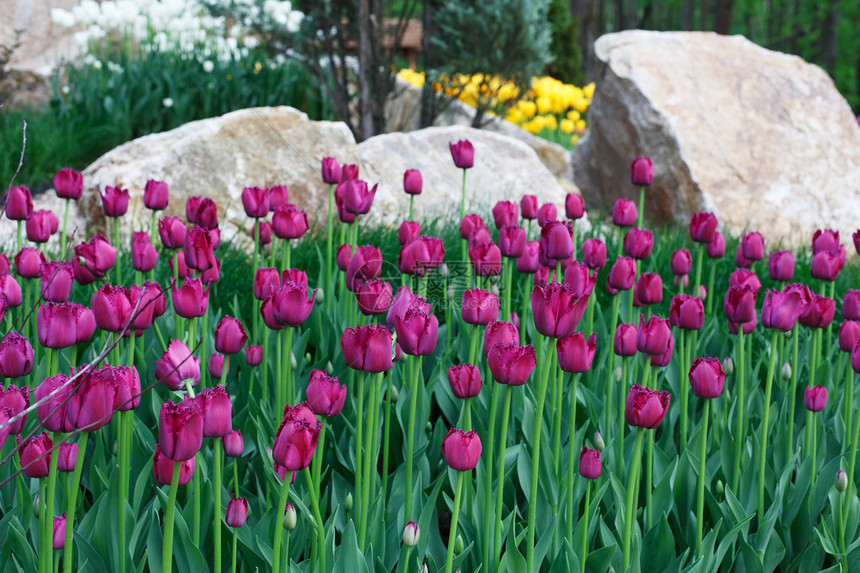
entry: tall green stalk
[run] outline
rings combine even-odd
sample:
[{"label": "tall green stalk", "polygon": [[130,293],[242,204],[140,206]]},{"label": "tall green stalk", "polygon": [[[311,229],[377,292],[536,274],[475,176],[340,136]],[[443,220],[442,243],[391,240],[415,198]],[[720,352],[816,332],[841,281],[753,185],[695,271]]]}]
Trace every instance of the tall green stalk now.
[{"label": "tall green stalk", "polygon": [[689,365],[687,362],[687,348],[684,344],[689,340],[685,330],[681,329],[679,333],[680,343],[679,354],[681,370],[680,375],[681,382],[680,387],[681,412],[680,415],[680,440],[679,449],[685,450],[687,446],[687,423],[688,417],[689,385],[686,379],[686,375],[689,371]]},{"label": "tall green stalk", "polygon": [[[499,445],[498,476],[498,481],[496,493],[496,501],[494,517],[494,529],[493,542],[495,570],[498,570],[500,561],[501,545],[502,504],[503,500],[506,445],[512,396],[512,386],[506,384],[505,391],[505,399],[503,408],[500,440]],[[486,466],[490,468],[490,457]],[[491,521],[487,518],[486,522]],[[494,390],[498,385],[496,383]]]},{"label": "tall green stalk", "polygon": [[696,547],[696,556],[701,555],[703,527],[704,494],[707,451],[707,436],[709,416],[709,412],[711,400],[705,398],[702,420],[702,427],[700,439],[700,453],[697,498],[697,524]]},{"label": "tall green stalk", "polygon": [[[786,460],[789,460],[794,447],[793,443],[794,429],[794,418],[796,403],[798,374],[799,366],[798,362],[799,348],[799,330],[796,323],[792,331],[793,350],[791,368],[792,366],[788,415],[788,435],[786,445]],[[846,429],[851,426],[846,426]]]},{"label": "tall green stalk", "polygon": [[[538,480],[539,475],[541,438],[543,422],[543,415],[550,368],[550,364],[545,363],[542,372],[537,395],[537,403],[534,412],[534,422],[532,443],[533,447],[531,477],[527,526],[527,571],[534,571],[534,544],[536,523]],[[552,356],[548,348],[547,357]]]},{"label": "tall green stalk", "polygon": [[317,495],[313,488],[313,483],[309,470],[305,468],[304,473],[309,490],[309,494],[311,501],[311,509],[315,522],[317,533],[319,572],[326,573],[326,564],[325,525],[319,507],[319,500]]},{"label": "tall green stalk", "polygon": [[215,439],[213,450],[213,485],[214,505],[213,532],[214,554],[214,571],[221,571],[221,485],[222,481],[221,476],[221,453],[222,443],[220,439]]},{"label": "tall green stalk", "polygon": [[376,451],[374,444],[378,443],[377,437],[379,401],[379,393],[384,373],[380,372],[376,377],[371,376],[371,381],[369,397],[368,425],[365,439],[366,439],[362,498],[359,540],[359,547],[365,547],[368,525],[368,515],[371,496],[370,487],[372,479],[372,472],[376,467]]},{"label": "tall green stalk", "polygon": [[282,482],[278,508],[274,518],[275,528],[273,546],[273,573],[280,573],[282,560],[281,555],[281,548],[284,534],[283,519],[286,507],[290,485],[290,471],[286,472]]},{"label": "tall green stalk", "polygon": [[54,519],[48,517],[46,506],[46,479],[42,477],[39,481],[39,508],[38,529],[39,533],[38,537],[39,573],[46,573],[50,569],[51,549],[51,541],[52,537],[50,534],[51,526],[47,525]]},{"label": "tall green stalk", "polygon": [[637,479],[641,463],[644,429],[637,426],[637,432],[632,463],[629,474],[625,510],[625,527],[623,541],[623,571],[627,571],[630,564],[630,555],[632,528],[635,517],[634,499],[634,495],[638,487]]},{"label": "tall green stalk", "polygon": [[162,572],[169,573],[172,571],[173,540],[175,515],[175,509],[179,478],[181,470],[181,462],[177,460],[174,464],[173,471],[164,521],[164,533],[162,553]]},{"label": "tall green stalk", "polygon": [[[488,433],[486,438],[487,446],[487,454],[485,458],[485,487],[484,496],[485,506],[488,512],[492,504],[493,464],[495,449],[495,430],[500,384],[494,382],[490,402],[490,410],[488,422]],[[497,542],[495,549],[491,549],[491,519],[484,519],[484,563],[490,563],[493,554],[498,555],[500,548]],[[497,487],[499,490],[503,489],[502,474],[500,473]],[[496,520],[501,520],[499,509],[494,518]],[[499,448],[504,451],[506,444],[502,443]],[[503,432],[507,429],[503,427]]]},{"label": "tall green stalk", "polygon": [[745,385],[743,325],[738,324],[738,339],[736,347],[737,355],[737,363],[735,367],[738,379],[737,406],[737,416],[735,422],[735,445],[734,468],[732,480],[732,491],[737,497],[740,471],[740,464],[742,452],[742,446],[745,439],[743,429],[744,425]]},{"label": "tall green stalk", "polygon": [[[357,417],[355,447],[355,469],[354,474],[356,503],[357,507],[356,513],[359,518],[361,513],[360,509],[362,502],[363,455],[364,397],[364,373],[361,371],[355,371],[358,378],[356,397],[357,405]],[[407,507],[410,502],[407,498]]]},{"label": "tall green stalk", "polygon": [[419,387],[420,357],[416,356],[412,360],[412,366],[410,406],[408,422],[407,437],[406,481],[405,518],[406,522],[412,520],[411,513],[412,504],[413,472],[414,436],[416,421],[417,402]]},{"label": "tall green stalk", "polygon": [[760,529],[764,520],[764,483],[767,446],[768,429],[770,402],[776,360],[778,337],[779,331],[774,328],[771,338],[770,359],[766,382],[762,428],[760,442],[760,450],[758,484],[758,523]]},{"label": "tall green stalk", "polygon": [[858,445],[858,438],[860,438],[860,415],[854,414],[854,428],[851,440],[850,452],[851,452],[849,465],[847,472],[849,488],[857,488],[854,479],[854,469],[856,465],[856,461]]},{"label": "tall green stalk", "polygon": [[[571,398],[569,426],[567,477],[568,495],[567,522],[567,540],[573,548],[574,518],[573,488],[575,471],[574,464],[576,457],[575,435],[576,431],[575,424],[577,404],[577,390],[579,374],[574,372],[573,377],[573,392]],[[586,501],[586,531],[587,529],[587,523],[588,501]],[[590,493],[590,486],[591,480],[588,480],[588,487],[587,492]],[[586,551],[584,548],[584,555]]]},{"label": "tall green stalk", "polygon": [[[591,488],[591,484],[592,480],[588,479],[586,481],[586,493],[583,520],[584,524],[582,538],[582,544],[580,564],[580,573],[585,573],[588,553],[588,523],[590,510]],[[572,525],[570,525],[568,530],[571,530],[569,538],[572,538]],[[572,497],[569,501],[570,508],[573,507]],[[572,514],[572,508],[569,513]]]},{"label": "tall green stalk", "polygon": [[447,550],[445,573],[452,573],[453,556],[458,524],[464,479],[467,472],[459,471],[457,481],[452,518],[450,528]]},{"label": "tall green stalk", "polygon": [[76,503],[89,435],[89,432],[82,432],[78,445],[78,457],[72,475],[70,490],[67,495],[67,505],[66,514],[67,518],[64,549],[64,571],[74,571],[73,556],[73,536],[76,506]]},{"label": "tall green stalk", "polygon": [[335,290],[332,278],[333,271],[332,267],[333,255],[333,222],[334,190],[334,184],[329,184],[328,201],[327,222],[326,245],[326,268],[325,272],[326,298],[326,309],[330,311],[333,297],[334,299]]},{"label": "tall green stalk", "polygon": [[[853,403],[854,403],[853,394],[853,370],[850,362],[845,370],[844,390],[844,398],[843,411],[844,425],[846,433],[851,429],[851,415],[854,410]],[[843,445],[843,453],[844,453],[847,443]]]}]

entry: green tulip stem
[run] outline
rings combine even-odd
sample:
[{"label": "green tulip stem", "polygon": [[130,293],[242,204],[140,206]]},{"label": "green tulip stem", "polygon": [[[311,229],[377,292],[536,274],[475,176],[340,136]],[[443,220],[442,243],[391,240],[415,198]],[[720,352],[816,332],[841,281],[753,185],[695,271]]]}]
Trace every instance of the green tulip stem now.
[{"label": "green tulip stem", "polygon": [[74,571],[73,562],[73,537],[76,503],[82,472],[89,433],[87,432],[82,432],[78,444],[78,458],[73,472],[71,478],[71,487],[69,488],[66,513],[67,519],[64,549],[64,571]]},{"label": "green tulip stem", "polygon": [[181,462],[177,460],[174,464],[168,500],[165,512],[164,523],[164,536],[162,552],[162,571],[165,573],[171,573],[173,564],[172,555],[174,525],[175,507],[181,469]]},{"label": "green tulip stem", "polygon": [[[758,486],[758,521],[759,529],[761,528],[764,520],[764,483],[767,446],[768,428],[770,403],[776,360],[779,330],[774,329],[771,336],[770,359],[766,381],[765,394],[763,407],[764,409],[761,429]],[[812,483],[814,488],[814,466],[813,471]]]},{"label": "green tulip stem", "polygon": [[[815,415],[813,415],[812,432],[812,462],[811,483],[810,492],[814,494],[817,471],[817,424]],[[810,509],[812,509],[813,494],[809,496]]]},{"label": "green tulip stem", "polygon": [[[816,371],[820,363],[820,335],[821,329],[814,328],[811,335],[810,352],[810,360],[809,379],[808,386],[813,388],[816,384]],[[807,410],[806,414],[805,435],[805,447],[807,454],[811,449],[811,436],[812,412]]]},{"label": "green tulip stem", "polygon": [[459,471],[458,475],[451,523],[447,548],[445,573],[451,573],[452,569],[454,553],[454,549],[457,532],[457,526],[459,517],[464,479],[467,472]]},{"label": "green tulip stem", "polygon": [[[703,243],[697,243],[697,256],[694,287],[691,294],[695,297],[699,297],[702,275],[703,261],[706,255],[704,250],[705,246]],[[710,297],[710,290],[707,295]]]},{"label": "green tulip stem", "polygon": [[406,522],[412,520],[411,514],[412,504],[413,474],[413,462],[415,426],[417,422],[416,415],[419,388],[420,366],[420,358],[416,355],[412,360],[412,367],[410,404],[407,435],[406,484],[405,515],[404,517]]},{"label": "green tulip stem", "polygon": [[[621,357],[622,373],[621,385],[619,389],[618,410],[618,422],[619,428],[617,464],[617,472],[619,476],[623,475],[624,453],[624,439],[626,428],[625,410],[626,404],[626,397],[628,390],[628,386],[627,382],[630,375],[630,360],[626,357]],[[608,407],[612,408],[612,401],[607,401]]]},{"label": "green tulip stem", "polygon": [[645,472],[646,481],[645,488],[645,493],[646,497],[644,522],[646,531],[652,527],[652,507],[653,473],[653,461],[654,443],[655,439],[654,435],[654,431],[649,431],[647,437],[646,461]]},{"label": "green tulip stem", "polygon": [[49,560],[51,556],[50,550],[52,537],[51,533],[52,525],[48,525],[48,520],[46,506],[46,479],[42,477],[39,481],[39,509],[38,526],[39,534],[38,538],[39,542],[39,573],[46,573],[46,569],[49,569]]},{"label": "green tulip stem", "polygon": [[[355,469],[354,473],[355,485],[356,516],[360,518],[362,505],[363,449],[364,411],[364,373],[361,371],[355,371],[358,378],[356,397],[357,407],[357,418],[355,444]],[[356,523],[359,527],[361,523]]]},{"label": "green tulip stem", "polygon": [[293,334],[294,328],[288,325],[284,330],[286,331],[284,353],[283,358],[285,366],[285,388],[279,408],[283,408],[285,404],[295,400],[295,396],[293,380],[292,347]]},{"label": "green tulip stem", "polygon": [[638,228],[642,229],[644,221],[644,204],[645,190],[645,186],[640,186],[639,203],[638,219],[637,224]]},{"label": "green tulip stem", "polygon": [[706,300],[707,304],[706,316],[710,317],[713,313],[713,301],[716,297],[715,296],[714,289],[716,269],[716,261],[711,261],[710,265],[707,296]]},{"label": "green tulip stem", "polygon": [[561,480],[560,469],[561,430],[563,414],[562,410],[563,406],[563,382],[564,372],[557,363],[554,367],[554,375],[557,371],[556,379],[556,385],[553,422],[553,470],[557,480]]},{"label": "green tulip stem", "polygon": [[[844,419],[844,425],[846,433],[851,429],[851,414],[853,410],[853,389],[853,370],[850,362],[845,370],[844,391],[843,417]],[[843,445],[843,454],[844,452],[844,447],[848,445],[847,443]]]},{"label": "green tulip stem", "polygon": [[371,497],[371,488],[372,472],[376,470],[378,453],[376,446],[378,442],[379,395],[384,372],[380,372],[377,376],[371,376],[371,382],[369,392],[368,426],[365,438],[366,442],[365,453],[362,501],[361,509],[362,515],[360,519],[361,525],[359,537],[359,547],[364,547],[367,538],[368,514]]},{"label": "green tulip stem", "polygon": [[64,260],[65,258],[67,247],[67,228],[69,213],[70,198],[65,198],[64,215],[62,231],[60,242],[61,252],[60,260]]},{"label": "green tulip stem", "polygon": [[704,490],[706,478],[707,438],[710,405],[711,399],[705,399],[702,420],[702,426],[700,440],[700,448],[699,469],[697,495],[697,523],[696,546],[696,555],[701,555],[702,539],[703,535],[704,503]]},{"label": "green tulip stem", "polygon": [[[615,367],[615,355],[612,344],[608,344],[608,358],[607,381],[606,383],[608,400],[613,397],[609,393],[614,383]],[[611,327],[606,336],[613,340],[618,326],[618,318],[620,307],[620,295],[616,294],[613,298],[611,317]],[[605,410],[606,419],[604,422],[604,427],[608,427],[610,418],[609,410],[607,407]]]},{"label": "green tulip stem", "polygon": [[[43,524],[47,540],[45,544],[45,549],[47,556],[47,569],[51,570],[52,532],[52,524],[54,516],[54,503],[56,488],[57,467],[59,455],[50,455],[49,473],[47,481],[46,514],[46,518]],[[52,442],[56,448],[63,440],[63,434],[59,432],[52,432]],[[55,352],[55,357],[58,353],[59,352]]]},{"label": "green tulip stem", "polygon": [[[253,240],[254,244],[253,265],[253,273],[252,280],[256,280],[257,273],[259,266],[260,229],[260,224],[259,219],[254,219],[254,233]],[[259,302],[255,297],[254,301],[255,311],[252,316],[253,323],[252,339],[256,340],[258,335],[259,311]]]},{"label": "green tulip stem", "polygon": [[543,418],[550,367],[554,357],[547,348],[547,359],[542,370],[537,396],[537,403],[534,413],[534,421],[532,445],[533,449],[527,525],[527,566],[526,571],[534,571],[534,545],[536,524],[538,483],[540,464],[540,453]]},{"label": "green tulip stem", "polygon": [[[513,260],[506,257],[503,261],[505,277],[504,306],[504,319],[507,321],[511,321],[511,309],[512,285],[511,287],[513,271]],[[521,324],[525,324],[522,322],[524,319],[522,316],[521,319]]]},{"label": "green tulip stem", "polygon": [[466,182],[467,170],[463,169],[462,184],[462,188],[461,211],[461,222],[465,215],[466,191]]},{"label": "green tulip stem", "polygon": [[290,485],[291,478],[289,470],[287,471],[282,482],[278,508],[274,518],[275,528],[273,546],[273,573],[280,573],[283,559],[281,557],[281,548],[283,540],[284,530],[283,521],[286,508]]},{"label": "green tulip stem", "polygon": [[[489,513],[492,503],[493,465],[495,450],[495,440],[496,422],[500,389],[501,384],[493,382],[490,403],[490,409],[488,423],[488,431],[486,439],[487,445],[487,454],[485,458],[485,484],[484,498],[486,511]],[[491,536],[491,524],[492,520],[488,514],[484,520],[484,563],[490,563],[493,555],[498,555],[500,548],[497,543],[492,550]],[[499,473],[497,486],[499,490],[503,489],[503,474]],[[500,441],[500,450],[505,451],[505,443]],[[501,520],[498,511],[493,519]],[[507,428],[503,426],[502,431],[506,432]]]},{"label": "green tulip stem", "polygon": [[325,277],[326,301],[326,309],[330,310],[331,306],[331,302],[334,297],[335,291],[332,279],[333,271],[333,227],[334,205],[334,185],[330,183],[328,194],[327,228],[326,237],[326,266]]},{"label": "green tulip stem", "polygon": [[519,330],[520,345],[526,345],[526,328],[528,317],[528,312],[530,305],[530,295],[528,285],[530,279],[530,275],[524,275],[523,279],[522,300],[522,312],[519,318],[521,326]]},{"label": "green tulip stem", "polygon": [[222,479],[221,456],[221,439],[214,440],[213,455],[213,479],[214,511],[213,528],[214,536],[214,571],[221,571],[221,489]]},{"label": "green tulip stem", "polygon": [[[580,572],[585,573],[588,553],[588,524],[590,509],[592,479],[586,479],[586,492],[583,519],[583,524],[582,543],[580,565]],[[569,526],[570,534],[570,538],[572,538],[572,510],[573,504],[572,497],[569,501],[570,510],[569,511],[571,522]],[[572,494],[572,487],[571,489],[571,496]]]},{"label": "green tulip stem", "polygon": [[689,393],[689,384],[686,376],[689,371],[690,366],[687,362],[687,354],[688,346],[692,347],[691,341],[688,336],[685,330],[681,329],[679,338],[680,378],[680,442],[679,447],[683,452],[687,447],[687,429]]},{"label": "green tulip stem", "polygon": [[854,469],[856,465],[856,461],[858,444],[858,438],[860,438],[860,415],[855,414],[854,427],[850,448],[851,454],[847,472],[849,485],[850,489],[855,487],[854,476]]},{"label": "green tulip stem", "polygon": [[[794,419],[796,403],[798,374],[799,364],[798,365],[799,351],[799,330],[796,323],[792,331],[792,336],[793,350],[791,366],[792,370],[791,377],[788,416],[788,436],[786,442],[786,461],[789,460],[794,449],[793,441],[794,431]],[[851,426],[846,425],[846,430]]]},{"label": "green tulip stem", "polygon": [[[833,320],[827,327],[827,332],[826,347],[828,350],[832,348],[832,340]],[[829,289],[829,298],[835,299],[835,281],[830,282]]]},{"label": "green tulip stem", "polygon": [[738,339],[736,347],[737,355],[737,363],[735,366],[738,381],[737,406],[737,416],[735,422],[735,443],[734,470],[732,480],[732,491],[737,497],[741,462],[742,448],[745,437],[743,429],[744,427],[745,383],[743,324],[738,324]]},{"label": "green tulip stem", "polygon": [[[238,548],[237,546],[238,528],[233,528],[232,552],[231,563],[231,567],[230,571],[233,573],[236,573],[237,561],[237,554]],[[288,552],[288,545],[287,547],[287,554]]]},{"label": "green tulip stem", "polygon": [[[499,454],[498,465],[498,481],[496,493],[496,501],[494,517],[494,532],[493,541],[495,570],[499,569],[501,545],[502,506],[504,490],[504,485],[506,445],[511,406],[513,386],[505,385],[505,397],[502,416],[502,423],[500,429]],[[490,467],[490,457],[486,466]],[[499,384],[495,384],[493,389],[498,388]],[[493,481],[488,477],[489,482]],[[487,518],[486,522],[491,521]],[[488,540],[487,545],[490,545]]]},{"label": "green tulip stem", "polygon": [[387,490],[389,467],[389,454],[391,423],[390,421],[391,415],[392,376],[388,376],[387,380],[384,421],[382,475],[382,497],[383,501],[387,500]]},{"label": "green tulip stem", "polygon": [[[283,350],[284,346],[283,339],[285,335],[283,330],[275,332],[275,382],[274,386],[275,398],[275,408],[276,416],[281,413],[282,395],[282,380],[284,379],[283,368]],[[264,347],[264,360],[262,364],[265,371],[267,365],[265,358],[268,353],[266,347]],[[266,389],[267,381],[264,375],[263,385],[264,387],[264,396],[267,396]],[[264,340],[264,344],[266,344],[267,340]]]},{"label": "green tulip stem", "polygon": [[[567,513],[567,540],[573,548],[574,520],[574,512],[573,493],[575,469],[574,464],[576,457],[575,435],[576,433],[575,423],[577,406],[577,394],[579,374],[575,372],[572,376],[573,382],[573,391],[571,398],[569,425],[568,450],[567,479],[568,502]],[[588,501],[586,501],[586,521],[588,513]],[[590,484],[591,480],[588,480],[589,487],[588,491],[590,492]],[[587,552],[584,548],[583,556]]]},{"label": "green tulip stem", "polygon": [[[318,549],[319,571],[326,572],[326,567],[325,563],[326,559],[325,528],[325,524],[321,516],[319,505],[319,499],[317,494],[313,489],[313,482],[308,468],[305,468],[304,473],[307,485],[309,489],[309,495],[311,502],[311,509],[314,519],[317,536]],[[381,372],[380,377],[377,383],[381,382]]]},{"label": "green tulip stem", "polygon": [[641,463],[642,451],[644,432],[643,428],[637,426],[637,431],[632,462],[629,473],[625,511],[625,527],[623,541],[623,571],[627,571],[630,564],[631,537],[633,524],[635,518],[634,503],[634,495],[639,486],[637,478]]}]

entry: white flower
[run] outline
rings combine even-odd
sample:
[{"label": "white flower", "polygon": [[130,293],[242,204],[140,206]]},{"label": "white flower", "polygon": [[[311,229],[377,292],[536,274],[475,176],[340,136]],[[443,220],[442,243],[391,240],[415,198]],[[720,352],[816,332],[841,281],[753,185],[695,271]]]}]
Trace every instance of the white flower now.
[{"label": "white flower", "polygon": [[124,71],[122,67],[116,63],[111,61],[110,61],[108,62],[107,63],[107,67],[109,71],[113,73],[118,74],[122,73]]},{"label": "white flower", "polygon": [[252,49],[256,48],[259,44],[258,39],[254,36],[248,35],[243,38],[243,43],[246,48]]},{"label": "white flower", "polygon": [[70,12],[59,8],[55,8],[50,11],[50,16],[53,23],[64,28],[70,28],[74,26],[76,21],[75,16]]},{"label": "white flower", "polygon": [[296,10],[292,10],[289,14],[286,25],[287,30],[291,33],[295,33],[299,31],[302,22],[304,18],[303,12]]},{"label": "white flower", "polygon": [[61,87],[61,91],[64,95],[68,95],[70,92],[70,88],[68,85],[64,85]]},{"label": "white flower", "polygon": [[172,98],[168,97],[169,98],[165,98],[161,101],[164,106],[164,107],[169,108],[173,107],[174,103],[174,101]]},{"label": "white flower", "polygon": [[214,69],[214,64],[211,60],[207,60],[203,62],[203,70],[208,73],[211,73]]}]

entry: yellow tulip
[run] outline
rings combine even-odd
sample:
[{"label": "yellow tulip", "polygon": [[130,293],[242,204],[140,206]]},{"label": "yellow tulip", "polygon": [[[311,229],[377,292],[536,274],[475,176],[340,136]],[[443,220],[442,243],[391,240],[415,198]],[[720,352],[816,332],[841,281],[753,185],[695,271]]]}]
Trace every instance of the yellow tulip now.
[{"label": "yellow tulip", "polygon": [[569,119],[562,119],[560,122],[560,127],[561,131],[565,134],[572,134],[575,129],[575,123]]}]

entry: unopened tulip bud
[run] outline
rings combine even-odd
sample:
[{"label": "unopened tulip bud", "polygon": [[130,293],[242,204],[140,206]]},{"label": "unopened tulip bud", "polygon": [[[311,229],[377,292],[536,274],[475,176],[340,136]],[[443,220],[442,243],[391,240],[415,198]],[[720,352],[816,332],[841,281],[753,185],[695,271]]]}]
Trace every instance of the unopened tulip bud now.
[{"label": "unopened tulip bud", "polygon": [[414,522],[411,521],[405,525],[403,536],[403,544],[408,547],[414,547],[418,544],[420,537],[420,527]]},{"label": "unopened tulip bud", "polygon": [[723,361],[723,367],[724,371],[727,376],[731,376],[734,372],[734,368],[733,361],[731,357],[726,357]]},{"label": "unopened tulip bud", "polygon": [[491,290],[489,291],[498,296],[499,292],[499,288],[497,284],[493,284],[490,289]]},{"label": "unopened tulip bud", "polygon": [[449,285],[447,289],[447,295],[449,300],[454,298],[455,292],[455,290],[453,285]]},{"label": "unopened tulip bud", "polygon": [[419,569],[419,573],[428,573],[428,567],[426,563],[422,563],[421,567]]},{"label": "unopened tulip bud", "polygon": [[792,375],[792,371],[790,363],[786,361],[783,366],[781,372],[782,380],[786,381],[790,380]]},{"label": "unopened tulip bud", "polygon": [[623,374],[623,370],[621,366],[616,366],[616,368],[614,374],[614,378],[617,383],[622,381]]},{"label": "unopened tulip bud", "polygon": [[316,300],[319,302],[324,302],[325,300],[325,296],[324,289],[320,287],[319,287],[317,288],[316,289]]},{"label": "unopened tulip bud", "polygon": [[311,354],[308,352],[306,352],[305,357],[305,362],[307,363],[311,361]]},{"label": "unopened tulip bud", "polygon": [[464,546],[464,541],[462,537],[462,535],[458,534],[455,543],[455,553],[459,554],[463,552],[465,545]]},{"label": "unopened tulip bud", "polygon": [[837,491],[841,493],[847,491],[848,481],[847,475],[844,470],[840,469],[837,472],[835,487],[836,487]]},{"label": "unopened tulip bud", "polygon": [[428,421],[425,427],[426,432],[432,432],[432,423]]},{"label": "unopened tulip bud", "polygon": [[353,507],[353,497],[351,493],[347,493],[347,495],[344,502],[344,508],[346,512],[351,512],[351,511]]},{"label": "unopened tulip bud", "polygon": [[724,485],[722,481],[723,480],[717,480],[716,484],[715,485],[715,493],[719,496],[723,495],[724,493]]},{"label": "unopened tulip bud", "polygon": [[399,397],[399,392],[397,388],[397,387],[392,385],[391,388],[391,398],[392,402],[396,403],[398,401]]},{"label": "unopened tulip bud", "polygon": [[291,352],[291,366],[293,370],[297,369],[297,360],[295,354],[296,353]]},{"label": "unopened tulip bud", "polygon": [[40,495],[37,493],[34,498],[32,507],[34,516],[37,521],[40,517]]},{"label": "unopened tulip bud", "polygon": [[334,371],[331,361],[328,361],[325,368],[327,375],[332,376]]},{"label": "unopened tulip bud", "polygon": [[600,433],[596,431],[593,437],[593,442],[597,450],[602,452],[605,448],[605,442]]},{"label": "unopened tulip bud", "polygon": [[287,531],[291,531],[296,528],[297,520],[297,513],[293,504],[288,503],[285,509],[285,513],[283,519],[283,526]]},{"label": "unopened tulip bud", "polygon": [[440,275],[444,278],[448,278],[450,273],[447,264],[443,263],[439,266],[439,271]]}]

